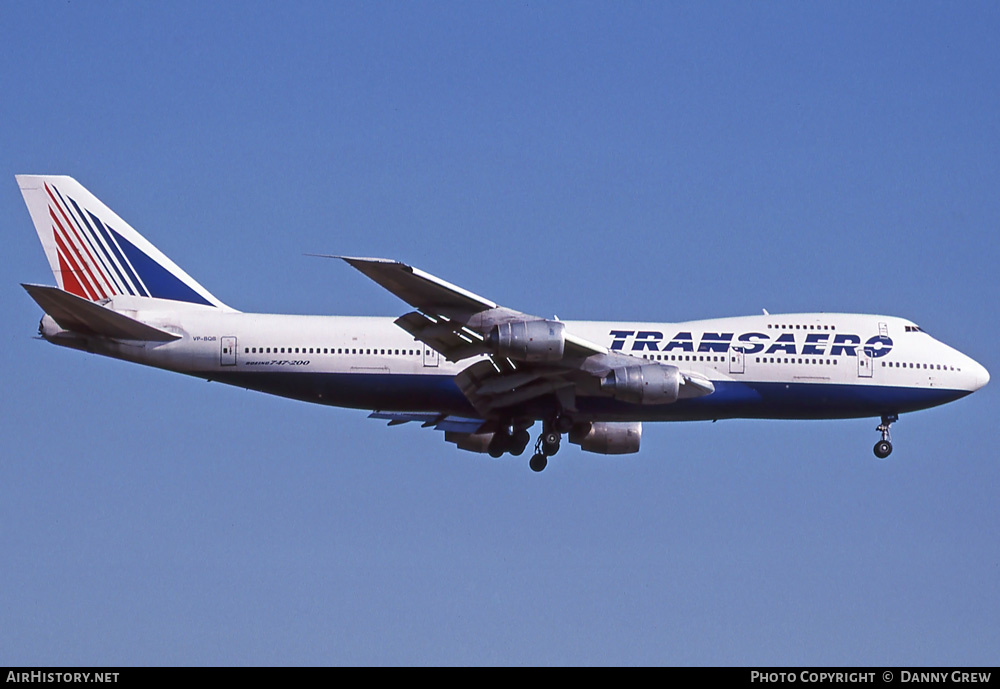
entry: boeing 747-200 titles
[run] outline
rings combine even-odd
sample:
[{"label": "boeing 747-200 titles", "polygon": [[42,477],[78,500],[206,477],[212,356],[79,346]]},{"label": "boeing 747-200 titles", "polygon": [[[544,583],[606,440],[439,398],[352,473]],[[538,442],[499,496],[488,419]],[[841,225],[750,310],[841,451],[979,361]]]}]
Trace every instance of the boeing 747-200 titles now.
[{"label": "boeing 747-200 titles", "polygon": [[39,334],[52,343],[298,400],[372,411],[371,417],[396,425],[411,421],[443,431],[445,440],[473,452],[521,455],[530,443],[529,428],[542,422],[529,467],[541,472],[565,436],[584,450],[608,455],[638,452],[643,422],[739,418],[784,419],[881,418],[874,453],[882,459],[892,452],[889,430],[898,415],[955,401],[986,385],[990,375],[978,362],[937,340],[909,320],[890,316],[828,313],[773,314],[672,323],[573,321],[541,318],[507,308],[404,263],[380,258],[339,257],[414,308],[397,318],[282,315],[243,313],[221,302],[70,176],[21,175],[16,177],[58,286],[22,285],[44,311]]}]

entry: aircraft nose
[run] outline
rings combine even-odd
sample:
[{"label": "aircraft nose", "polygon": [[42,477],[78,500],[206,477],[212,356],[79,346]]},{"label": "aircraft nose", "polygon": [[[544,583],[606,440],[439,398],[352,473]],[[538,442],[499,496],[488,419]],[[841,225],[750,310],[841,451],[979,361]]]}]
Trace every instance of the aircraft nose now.
[{"label": "aircraft nose", "polygon": [[977,362],[973,361],[971,366],[974,383],[973,390],[978,390],[985,386],[990,381],[990,375],[986,368]]},{"label": "aircraft nose", "polygon": [[979,372],[977,379],[977,389],[984,387],[988,383],[990,379],[989,373],[986,368],[978,364]]}]

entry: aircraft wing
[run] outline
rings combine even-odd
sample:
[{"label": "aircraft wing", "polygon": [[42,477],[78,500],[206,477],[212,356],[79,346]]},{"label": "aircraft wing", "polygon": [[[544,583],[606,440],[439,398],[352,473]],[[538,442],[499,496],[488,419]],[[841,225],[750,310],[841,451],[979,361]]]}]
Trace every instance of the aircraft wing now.
[{"label": "aircraft wing", "polygon": [[396,324],[452,361],[487,355],[456,375],[457,384],[483,419],[511,413],[520,406],[540,397],[554,396],[562,410],[574,411],[578,395],[612,396],[642,404],[669,403],[681,397],[701,396],[715,391],[711,382],[703,376],[613,350],[568,332],[564,323],[512,310],[404,263],[388,259],[347,257],[340,258],[418,310],[397,318]]},{"label": "aircraft wing", "polygon": [[343,260],[400,298],[421,311],[442,314],[470,314],[498,308],[497,304],[418,269],[394,260],[374,258],[338,257]]},{"label": "aircraft wing", "polygon": [[[492,351],[484,340],[491,328],[503,322],[545,321],[544,319],[502,307],[491,301],[412,266],[391,259],[329,256],[343,260],[418,310],[398,318],[395,323],[419,340],[438,350],[451,362]],[[565,345],[571,356],[584,357],[594,354],[607,354],[609,349],[566,332]]]}]

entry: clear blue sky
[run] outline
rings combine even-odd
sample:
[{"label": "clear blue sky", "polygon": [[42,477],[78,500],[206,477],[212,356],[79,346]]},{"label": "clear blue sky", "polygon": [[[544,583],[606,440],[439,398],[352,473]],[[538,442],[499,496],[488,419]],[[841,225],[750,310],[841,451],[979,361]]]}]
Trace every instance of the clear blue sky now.
[{"label": "clear blue sky", "polygon": [[48,2],[6,2],[0,10],[0,214],[5,228],[0,486],[0,664],[997,664],[1000,645],[1000,470],[996,451],[997,382],[958,403],[900,418],[890,461],[873,458],[876,420],[647,425],[641,454],[610,459],[566,447],[539,476],[521,459],[496,461],[456,450],[433,432],[410,426],[388,429],[359,412],[311,406],[61,349],[32,339],[41,313],[17,283],[53,281],[13,177],[16,173],[73,175],[218,296],[243,311],[400,315],[405,305],[343,264],[302,257],[307,252],[397,257],[515,309],[563,318],[664,320],[817,310],[885,313],[907,317],[997,372],[1000,192],[1000,7],[995,3],[358,3]]}]

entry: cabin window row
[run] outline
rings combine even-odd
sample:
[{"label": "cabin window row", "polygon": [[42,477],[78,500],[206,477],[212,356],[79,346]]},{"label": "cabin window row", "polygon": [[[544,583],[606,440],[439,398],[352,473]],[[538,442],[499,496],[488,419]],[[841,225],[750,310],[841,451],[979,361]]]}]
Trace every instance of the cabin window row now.
[{"label": "cabin window row", "polygon": [[665,355],[667,354],[647,355],[643,354],[642,358],[647,360],[668,361],[691,361],[726,362],[726,356],[694,355]]},{"label": "cabin window row", "polygon": [[270,354],[352,354],[398,356],[420,356],[420,350],[363,348],[341,348],[269,347],[245,347],[244,353],[249,354],[265,353]]},{"label": "cabin window row", "polygon": [[755,357],[755,363],[772,364],[796,364],[829,365],[838,365],[838,359],[815,359],[787,357]]},{"label": "cabin window row", "polygon": [[893,362],[885,362],[881,362],[882,367],[898,368],[921,369],[932,370],[959,371],[962,369],[951,366],[938,364]]},{"label": "cabin window row", "polygon": [[821,325],[811,324],[807,325],[803,324],[769,324],[765,327],[769,329],[792,330],[831,330],[829,331],[835,330],[835,326],[831,325]]}]

